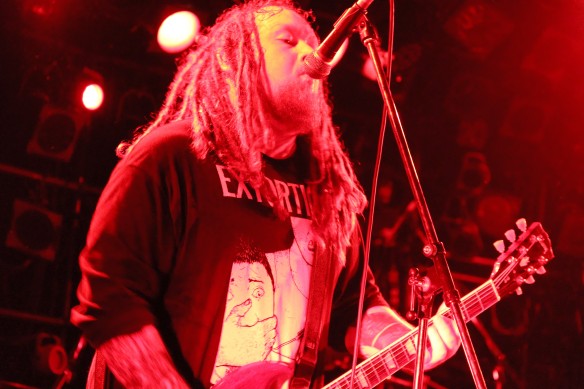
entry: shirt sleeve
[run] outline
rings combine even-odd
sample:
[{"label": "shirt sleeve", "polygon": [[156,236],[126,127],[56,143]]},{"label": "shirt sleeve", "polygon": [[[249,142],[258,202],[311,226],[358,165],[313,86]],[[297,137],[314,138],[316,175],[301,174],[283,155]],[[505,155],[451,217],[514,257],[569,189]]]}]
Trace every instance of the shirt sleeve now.
[{"label": "shirt sleeve", "polygon": [[188,137],[165,135],[161,133],[143,141],[116,166],[100,198],[90,226],[85,247],[82,251],[79,260],[81,278],[77,293],[79,304],[71,312],[71,322],[80,328],[91,344],[95,347],[116,336],[134,332],[148,324],[157,325],[156,317],[163,317],[160,311],[165,289],[176,253],[180,234],[180,215],[184,213],[184,196],[179,188],[183,187],[181,166],[188,166],[190,151]]}]

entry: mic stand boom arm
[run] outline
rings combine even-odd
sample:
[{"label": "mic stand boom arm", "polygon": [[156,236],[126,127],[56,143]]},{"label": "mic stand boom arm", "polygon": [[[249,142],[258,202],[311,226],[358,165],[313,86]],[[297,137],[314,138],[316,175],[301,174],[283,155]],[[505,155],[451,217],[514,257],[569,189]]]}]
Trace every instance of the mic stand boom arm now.
[{"label": "mic stand boom arm", "polygon": [[[366,47],[371,58],[376,72],[379,86],[400,154],[414,198],[416,202],[428,244],[423,249],[424,255],[432,259],[434,264],[436,274],[443,291],[445,304],[451,309],[461,337],[463,347],[476,388],[487,389],[462,313],[459,293],[456,289],[446,259],[446,253],[443,243],[439,241],[420,183],[392,95],[383,70],[377,46],[377,37],[368,19],[364,15],[358,25],[361,40]],[[423,358],[417,358],[416,373],[415,377],[419,386],[422,382],[421,377],[423,373]],[[427,328],[420,328],[420,334],[426,334]],[[420,325],[428,326],[427,320],[422,320]],[[418,352],[425,352],[418,346]],[[417,343],[425,345],[425,341]]]}]

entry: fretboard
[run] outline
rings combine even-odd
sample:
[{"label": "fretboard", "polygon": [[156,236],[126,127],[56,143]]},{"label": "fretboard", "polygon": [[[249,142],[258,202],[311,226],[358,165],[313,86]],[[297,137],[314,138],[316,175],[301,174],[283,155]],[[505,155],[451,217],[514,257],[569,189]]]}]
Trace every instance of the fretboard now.
[{"label": "fretboard", "polygon": [[[379,384],[401,369],[416,358],[416,349],[418,329],[416,328],[379,352],[356,366],[353,387],[361,389],[372,388]],[[489,280],[465,296],[461,300],[461,309],[466,323],[498,302],[500,297],[492,280]],[[351,370],[328,384],[323,389],[341,388],[346,389],[351,389]],[[450,308],[437,313],[452,319]],[[432,326],[431,318],[428,325]]]}]

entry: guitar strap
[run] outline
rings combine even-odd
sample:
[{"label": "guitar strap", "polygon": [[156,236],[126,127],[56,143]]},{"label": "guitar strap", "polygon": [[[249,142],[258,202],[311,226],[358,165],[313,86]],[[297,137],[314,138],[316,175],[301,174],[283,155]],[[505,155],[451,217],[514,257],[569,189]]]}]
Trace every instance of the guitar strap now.
[{"label": "guitar strap", "polygon": [[96,350],[92,364],[93,374],[90,370],[90,372],[86,389],[123,389],[123,386],[114,378],[113,374],[109,369],[102,354]]},{"label": "guitar strap", "polygon": [[320,249],[315,255],[311,276],[304,334],[299,347],[294,374],[290,382],[290,388],[295,389],[302,389],[309,388],[312,380],[318,357],[319,343],[323,330],[329,319],[332,301],[332,290],[334,282],[334,275],[335,261],[329,249],[325,249],[323,253]]}]

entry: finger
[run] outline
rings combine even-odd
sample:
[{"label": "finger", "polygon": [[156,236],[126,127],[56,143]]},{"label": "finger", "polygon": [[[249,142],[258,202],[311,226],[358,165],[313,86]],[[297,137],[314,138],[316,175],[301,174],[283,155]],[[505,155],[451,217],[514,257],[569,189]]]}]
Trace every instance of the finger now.
[{"label": "finger", "polygon": [[368,346],[362,345],[364,346],[360,346],[360,350],[359,350],[361,354],[364,358],[369,358],[374,355],[380,351],[378,349],[374,347]]},{"label": "finger", "polygon": [[460,335],[456,323],[452,320],[448,318],[441,316],[436,316],[434,319],[434,325],[438,332],[442,340],[446,345],[447,349],[457,349],[460,342]]},{"label": "finger", "polygon": [[446,346],[442,340],[441,336],[435,325],[429,326],[428,331],[428,340],[430,344],[431,348],[430,359],[425,358],[425,364],[430,366],[427,368],[434,366],[437,362],[442,360],[446,356],[447,352]]}]

